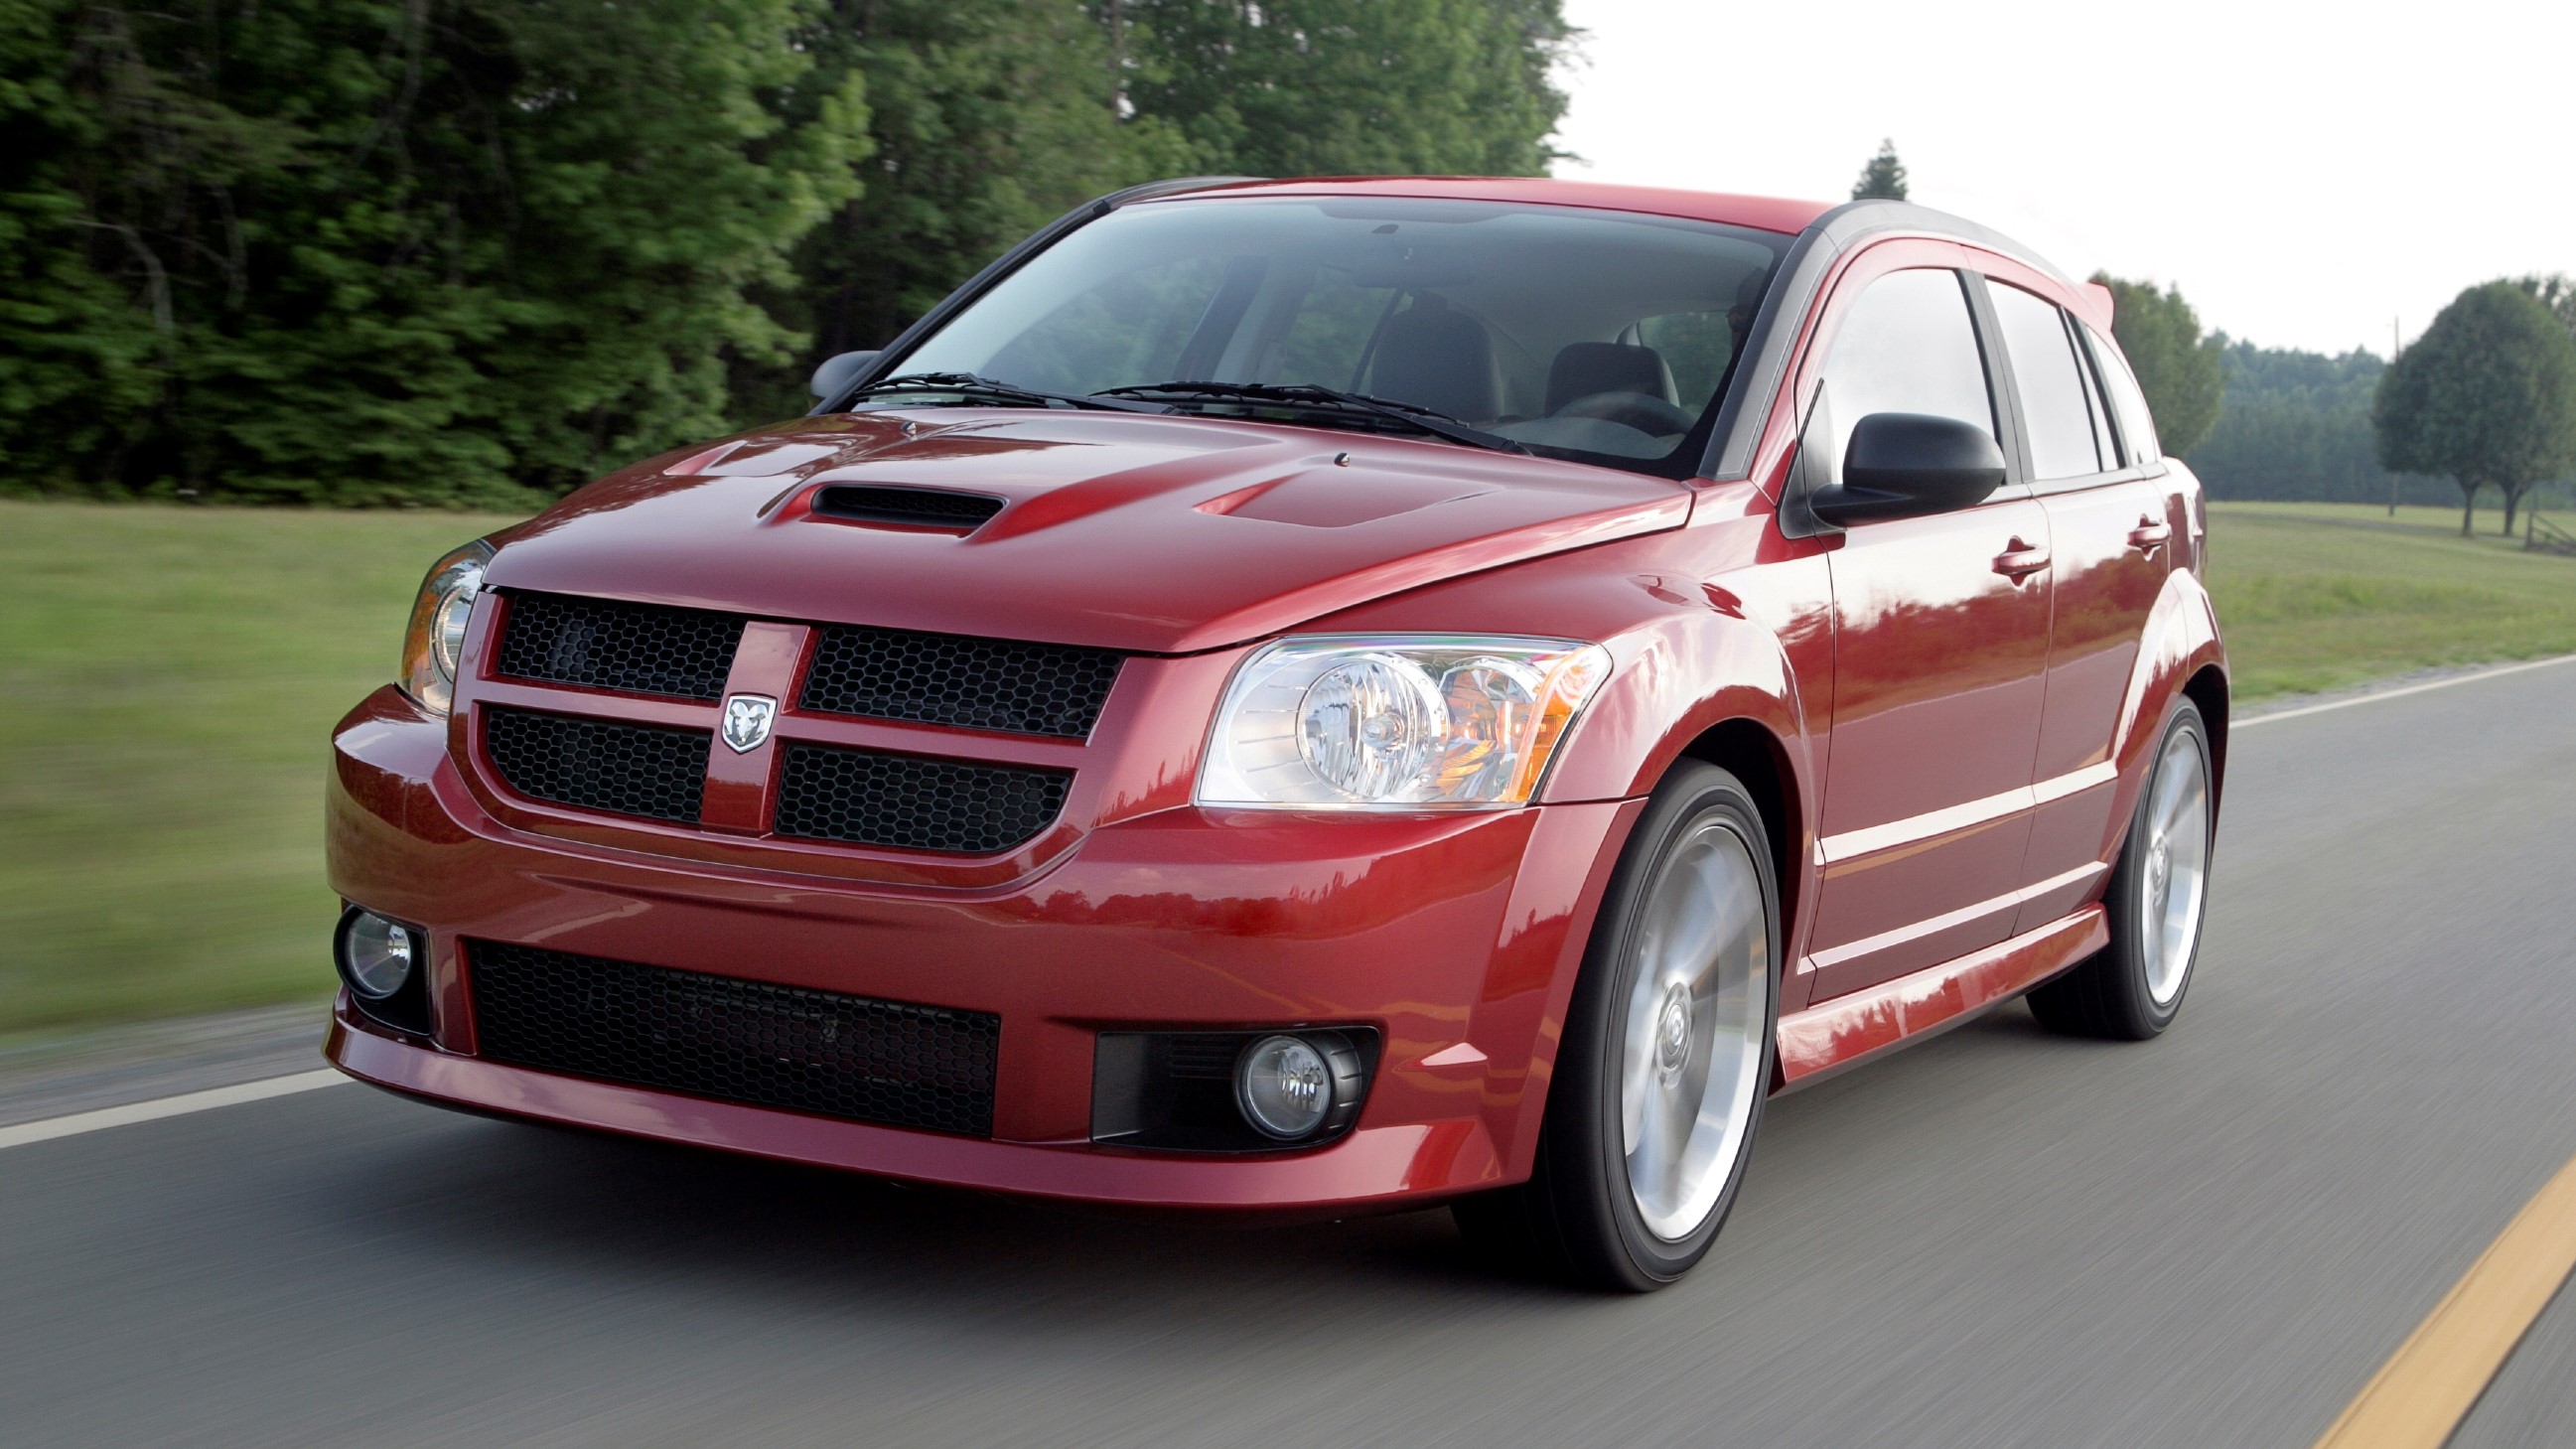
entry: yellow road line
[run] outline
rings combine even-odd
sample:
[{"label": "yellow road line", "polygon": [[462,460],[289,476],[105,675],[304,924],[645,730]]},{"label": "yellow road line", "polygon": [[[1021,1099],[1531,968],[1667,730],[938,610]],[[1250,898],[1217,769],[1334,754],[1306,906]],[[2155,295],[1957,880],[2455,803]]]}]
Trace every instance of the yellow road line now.
[{"label": "yellow road line", "polygon": [[2576,1266],[2576,1161],[2570,1161],[2536,1194],[2382,1368],[2317,1443],[2316,1449],[2440,1449]]}]

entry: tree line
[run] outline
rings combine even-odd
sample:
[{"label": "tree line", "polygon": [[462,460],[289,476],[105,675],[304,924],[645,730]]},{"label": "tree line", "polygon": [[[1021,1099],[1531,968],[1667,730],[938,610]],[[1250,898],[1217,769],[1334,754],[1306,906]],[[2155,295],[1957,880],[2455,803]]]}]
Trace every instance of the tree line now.
[{"label": "tree line", "polygon": [[1541,173],[1564,101],[1549,75],[1568,34],[1557,0],[266,0],[0,0],[0,489],[317,502],[525,506],[642,454],[803,408],[802,377],[819,355],[880,343],[1009,243],[1085,197],[1169,174]]},{"label": "tree line", "polygon": [[[2333,358],[2311,353],[2263,349],[2207,331],[2179,290],[2097,273],[2092,280],[2113,292],[2115,334],[2140,383],[2168,453],[2187,457],[2212,497],[2386,501],[2402,490],[2422,493],[2431,480],[2397,478],[2379,465],[2371,429],[2371,403],[2383,362],[2364,351]],[[1909,177],[1891,138],[1866,162],[1849,192],[1853,199],[1909,199]]]},{"label": "tree line", "polygon": [[2305,350],[2264,348],[2217,333],[2225,370],[2224,403],[2209,434],[2187,457],[2213,498],[2439,505],[2458,496],[2444,479],[2390,471],[2380,463],[2372,422],[2373,401],[2388,364],[2381,356],[2358,348],[2335,356]]},{"label": "tree line", "polygon": [[2168,452],[2186,458],[2217,498],[2436,502],[2447,480],[2463,504],[2463,536],[2473,531],[2477,498],[2492,489],[2503,505],[2502,532],[2511,534],[2522,502],[2537,487],[2576,475],[2576,283],[2563,276],[2530,276],[2470,286],[2440,312],[2423,334],[2391,363],[2359,350],[2339,356],[2261,348],[2203,331],[2180,292],[2098,276],[2116,292],[2115,334],[2138,373]]}]

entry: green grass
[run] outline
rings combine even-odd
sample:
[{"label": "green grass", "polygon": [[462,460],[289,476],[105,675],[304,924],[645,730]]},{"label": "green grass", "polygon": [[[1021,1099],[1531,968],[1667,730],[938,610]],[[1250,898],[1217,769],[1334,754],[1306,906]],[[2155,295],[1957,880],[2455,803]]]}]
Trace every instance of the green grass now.
[{"label": "green grass", "polygon": [[[331,723],[393,671],[403,615],[422,571],[437,554],[506,520],[445,514],[287,512],[0,502],[0,1036],[323,996],[331,984],[324,948],[334,908],[321,871],[319,805]],[[2240,504],[2213,508],[2212,581],[2236,661],[2239,698],[2325,688],[2420,667],[2576,651],[2576,559],[2528,555],[2491,537],[2460,541],[2455,513],[2404,509],[2393,527],[2380,510],[2326,505]]]},{"label": "green grass", "polygon": [[0,1034],[325,996],[332,985],[325,943],[336,910],[320,869],[321,797],[331,724],[394,670],[407,605],[429,561],[507,520],[454,514],[334,513],[0,502]]},{"label": "green grass", "polygon": [[[2229,644],[2237,699],[2330,689],[2415,669],[2576,652],[2576,558],[2531,553],[2491,532],[2460,539],[2456,511],[2402,507],[2392,522],[2384,508],[2336,504],[2224,503],[2211,505],[2209,582]],[[2487,512],[2482,525],[2491,531],[2500,516]]]}]

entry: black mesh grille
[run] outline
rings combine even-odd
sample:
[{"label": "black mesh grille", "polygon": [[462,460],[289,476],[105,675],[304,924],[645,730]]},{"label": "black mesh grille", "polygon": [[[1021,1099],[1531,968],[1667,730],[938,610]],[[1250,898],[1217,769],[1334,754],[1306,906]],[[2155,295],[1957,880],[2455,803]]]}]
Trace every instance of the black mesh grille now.
[{"label": "black mesh grille", "polygon": [[1165,1044],[1167,1071],[1174,1077],[1187,1079],[1233,1081],[1235,1063],[1253,1038],[1240,1033],[1196,1034],[1168,1034]]},{"label": "black mesh grille", "polygon": [[1124,658],[1113,651],[866,627],[825,626],[798,707],[812,711],[1009,732],[1080,738],[1089,734]]},{"label": "black mesh grille", "polygon": [[1036,836],[1061,812],[1071,776],[1061,771],[925,758],[790,742],[785,745],[774,827],[778,835],[896,848],[988,855],[1014,847]]},{"label": "black mesh grille", "polygon": [[516,945],[466,943],[479,1054],[537,1068],[709,1097],[878,1123],[989,1137],[1001,1019],[997,1015],[899,1003],[635,964]]},{"label": "black mesh grille", "polygon": [[711,700],[720,697],[746,622],[739,616],[696,610],[536,593],[513,594],[496,666],[498,673],[521,678],[627,692]]},{"label": "black mesh grille", "polygon": [[499,707],[483,709],[485,749],[502,780],[513,790],[530,798],[592,810],[694,824],[698,822],[711,733],[646,726]]},{"label": "black mesh grille", "polygon": [[1004,499],[983,495],[920,488],[853,485],[836,485],[819,490],[811,507],[816,514],[864,521],[971,530],[996,515],[1005,506]]}]

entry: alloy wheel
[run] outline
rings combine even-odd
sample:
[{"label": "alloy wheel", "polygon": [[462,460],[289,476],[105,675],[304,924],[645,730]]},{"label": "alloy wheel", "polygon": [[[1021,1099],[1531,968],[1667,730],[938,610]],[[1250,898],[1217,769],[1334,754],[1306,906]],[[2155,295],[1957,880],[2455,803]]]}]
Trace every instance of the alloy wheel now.
[{"label": "alloy wheel", "polygon": [[1667,857],[1650,895],[1637,940],[1638,959],[1626,1011],[1621,1078],[1621,1116],[1628,1185],[1646,1229],[1665,1242],[1685,1240],[1709,1217],[1730,1177],[1763,1088],[1770,960],[1763,884],[1747,841],[1724,819],[1704,818]]},{"label": "alloy wheel", "polygon": [[2210,842],[2208,773],[2198,736],[2189,729],[2177,729],[2168,738],[2152,781],[2146,820],[2144,874],[2135,921],[2139,959],[2144,964],[2149,995],[2160,1008],[2172,1004],[2190,971],[2203,918]]}]

